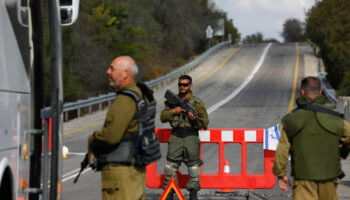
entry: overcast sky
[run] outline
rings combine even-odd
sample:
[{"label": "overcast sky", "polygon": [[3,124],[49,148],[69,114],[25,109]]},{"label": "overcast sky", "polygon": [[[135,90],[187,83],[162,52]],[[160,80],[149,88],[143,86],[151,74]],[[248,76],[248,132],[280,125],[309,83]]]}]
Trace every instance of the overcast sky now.
[{"label": "overcast sky", "polygon": [[212,0],[216,3],[216,7],[224,11],[228,14],[228,18],[233,19],[234,24],[238,29],[241,34],[242,40],[245,36],[260,32],[264,35],[264,39],[269,38],[275,38],[282,42],[284,41],[280,35],[283,29],[283,24],[286,19],[291,18],[296,18],[304,22],[305,17],[305,13],[314,5],[315,0]]}]

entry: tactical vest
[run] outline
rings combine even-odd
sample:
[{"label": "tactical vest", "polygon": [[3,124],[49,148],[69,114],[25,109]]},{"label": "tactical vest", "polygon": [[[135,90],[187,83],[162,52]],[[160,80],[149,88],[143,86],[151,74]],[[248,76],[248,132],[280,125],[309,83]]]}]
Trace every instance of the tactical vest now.
[{"label": "tactical vest", "polygon": [[157,137],[154,132],[154,126],[156,110],[156,102],[153,96],[153,92],[143,83],[137,83],[137,86],[141,89],[142,93],[148,99],[148,103],[139,95],[135,91],[129,90],[122,90],[116,93],[119,95],[126,95],[132,98],[136,103],[137,111],[134,116],[134,119],[138,119],[139,131],[134,133],[125,134],[120,143],[101,152],[96,154],[97,160],[101,166],[110,163],[116,163],[130,165],[132,164],[144,166],[156,161],[161,158],[160,147],[159,142]]},{"label": "tactical vest", "polygon": [[[198,130],[194,128],[186,112],[180,112],[182,113],[173,116],[173,120],[169,122],[172,128],[172,134],[173,134],[179,137],[185,137],[193,135],[198,135]],[[195,108],[195,104],[199,102],[199,98],[198,98],[193,95],[188,99],[187,100],[192,107]],[[177,105],[167,105],[171,108],[177,107]]]},{"label": "tactical vest", "polygon": [[283,118],[282,122],[292,147],[291,151],[292,161],[292,174],[295,179],[310,180],[320,181],[327,180],[337,177],[341,174],[339,144],[340,146],[340,136],[343,130],[343,120],[338,116],[323,112],[318,112],[311,110],[307,110],[304,108],[298,108]]},{"label": "tactical vest", "polygon": [[[192,126],[189,118],[187,113],[183,112],[179,113],[181,114],[175,115],[174,114],[173,119],[170,123],[171,127],[174,128],[192,128]],[[194,96],[190,96],[192,97],[188,99],[188,100],[191,106],[195,108],[195,102],[198,101],[198,98]],[[170,106],[173,107],[175,106]]]}]

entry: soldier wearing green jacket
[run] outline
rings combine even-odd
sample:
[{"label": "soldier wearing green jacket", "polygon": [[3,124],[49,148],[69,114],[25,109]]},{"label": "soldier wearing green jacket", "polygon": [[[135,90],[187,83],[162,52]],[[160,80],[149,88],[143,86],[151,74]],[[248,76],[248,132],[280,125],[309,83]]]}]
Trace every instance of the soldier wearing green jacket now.
[{"label": "soldier wearing green jacket", "polygon": [[[108,155],[111,150],[115,150],[121,146],[135,139],[135,133],[139,132],[138,121],[134,117],[136,110],[136,103],[131,97],[124,95],[118,95],[112,103],[107,113],[105,121],[101,130],[93,132],[88,139],[89,143],[89,147],[94,153],[98,160],[103,163],[101,168],[102,174],[101,187],[103,200],[113,200],[117,199],[128,200],[145,200],[145,166],[135,166],[134,163],[135,162],[134,158],[127,153],[130,149],[124,150],[118,149],[117,155],[119,156],[112,162],[104,160],[97,155]],[[137,92],[142,97],[141,91],[136,85],[134,78],[138,71],[135,61],[130,56],[122,56],[113,60],[110,66],[106,71],[110,85],[114,87],[119,91],[125,89]]]},{"label": "soldier wearing green jacket", "polygon": [[[200,141],[198,135],[198,130],[206,128],[209,122],[208,115],[202,101],[197,97],[193,95],[191,91],[192,86],[192,78],[187,75],[181,75],[178,81],[179,97],[189,102],[192,107],[197,111],[199,116],[202,120],[202,122],[195,117],[192,112],[187,112],[178,105],[173,105],[167,101],[165,103],[165,108],[161,113],[160,119],[162,123],[169,122],[172,128],[172,133],[169,139],[168,144],[167,163],[164,169],[165,177],[163,185],[165,189],[172,177],[178,183],[176,172],[183,161],[187,165],[190,178],[187,184],[187,188],[190,192],[190,200],[197,200],[197,193],[200,189],[199,179],[200,173],[199,165],[203,164],[199,156],[200,150]],[[172,199],[173,191],[168,197],[168,199]]]},{"label": "soldier wearing green jacket", "polygon": [[288,185],[291,186],[289,179],[285,174],[287,170],[288,157],[291,153],[291,163],[292,171],[291,175],[294,177],[293,188],[293,200],[300,200],[304,199],[311,200],[337,200],[338,198],[336,191],[336,187],[338,182],[338,178],[342,173],[340,160],[346,158],[350,149],[350,124],[341,118],[340,114],[325,106],[325,96],[321,95],[322,91],[319,79],[315,77],[305,77],[301,83],[301,96],[296,101],[298,108],[297,108],[282,118],[282,124],[280,127],[281,135],[275,156],[273,168],[273,172],[278,178],[279,187],[288,192]]}]

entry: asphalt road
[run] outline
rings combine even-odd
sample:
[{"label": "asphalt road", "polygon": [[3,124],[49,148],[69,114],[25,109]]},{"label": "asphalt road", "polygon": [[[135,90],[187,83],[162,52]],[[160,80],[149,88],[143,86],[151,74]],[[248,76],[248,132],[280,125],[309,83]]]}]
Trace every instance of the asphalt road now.
[{"label": "asphalt road", "polygon": [[[293,93],[298,96],[293,90],[295,75],[295,68],[298,67],[298,72],[296,78],[297,82],[306,75],[314,75],[318,60],[312,55],[312,49],[306,44],[302,43],[297,47],[295,43],[286,44],[269,44],[246,45],[242,47],[226,47],[207,59],[198,67],[189,73],[192,77],[194,82],[193,93],[203,100],[209,113],[209,128],[268,128],[278,123],[280,118],[293,106]],[[82,174],[77,184],[72,184],[74,175],[78,169],[83,158],[82,153],[86,151],[88,134],[99,129],[104,119],[105,111],[94,114],[65,123],[64,127],[65,133],[63,144],[69,148],[70,153],[63,163],[63,178],[62,199],[66,200],[73,199],[80,199],[91,200],[102,199],[99,187],[100,174],[90,170]],[[262,144],[248,145],[247,166],[247,172],[254,174],[263,174],[263,153]],[[202,167],[203,173],[216,173],[218,169],[218,149],[216,145],[204,145],[202,151],[202,157],[205,163]],[[238,174],[241,170],[240,158],[241,154],[239,145],[232,144],[225,147],[225,158],[230,159],[230,170],[232,174]],[[157,107],[157,128],[168,128],[171,126],[159,123],[159,114],[164,106],[162,100],[166,89],[170,89],[176,93],[178,84],[175,82],[155,92],[155,96],[159,103]],[[266,190],[257,190],[257,192],[264,195],[270,199],[290,199],[290,193],[284,193],[276,188]],[[147,199],[158,199],[162,189],[147,189]],[[210,199],[209,197],[214,195],[215,190],[201,190],[199,198],[204,199]],[[162,173],[165,160],[164,156],[158,163],[158,172]],[[162,153],[166,156],[166,145],[162,144]],[[182,165],[179,172],[187,173],[187,169]],[[240,194],[244,194],[247,190],[237,190]],[[297,56],[297,49],[300,55]],[[186,190],[181,191],[187,194]]]}]

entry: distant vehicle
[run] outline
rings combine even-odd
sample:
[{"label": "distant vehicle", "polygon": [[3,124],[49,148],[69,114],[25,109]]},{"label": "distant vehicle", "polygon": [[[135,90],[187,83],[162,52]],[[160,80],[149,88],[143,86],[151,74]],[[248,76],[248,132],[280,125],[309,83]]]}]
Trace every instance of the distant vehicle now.
[{"label": "distant vehicle", "polygon": [[[48,125],[45,132],[42,126],[42,118],[46,112],[41,113],[43,97],[42,89],[43,85],[43,48],[41,6],[41,1],[25,0],[0,0],[0,198],[8,200],[30,200],[39,199],[40,194],[42,199],[60,199],[60,175],[62,168],[60,152],[62,129],[61,110],[59,105],[62,101],[62,86],[61,67],[62,63],[61,40],[61,25],[70,25],[78,18],[79,0],[49,0],[49,6],[51,42],[51,59],[52,75],[51,110],[45,114],[52,118],[52,143],[47,137]],[[53,146],[50,155],[47,147],[49,143]],[[45,142],[45,148],[42,147]]]}]

